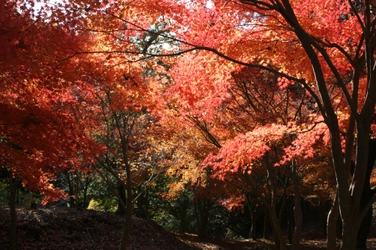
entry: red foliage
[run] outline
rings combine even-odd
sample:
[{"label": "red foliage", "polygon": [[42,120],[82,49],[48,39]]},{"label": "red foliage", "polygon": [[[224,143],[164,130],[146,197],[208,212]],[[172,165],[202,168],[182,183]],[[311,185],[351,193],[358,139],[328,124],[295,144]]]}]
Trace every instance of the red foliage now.
[{"label": "red foliage", "polygon": [[70,56],[74,48],[80,46],[80,39],[72,32],[53,23],[38,21],[31,18],[30,11],[26,10],[19,12],[16,3],[12,1],[0,2],[0,20],[2,32],[0,32],[2,50],[0,56],[2,62],[0,66],[0,107],[1,141],[0,146],[1,164],[11,171],[14,176],[22,178],[23,184],[46,195],[44,202],[58,199],[64,193],[53,186],[54,176],[62,170],[72,168],[79,168],[89,162],[91,155],[98,153],[99,148],[87,134],[89,127],[84,124],[88,121],[81,111],[90,109],[88,105],[92,96],[92,90],[82,79],[79,71],[73,72],[77,61],[58,61]]}]

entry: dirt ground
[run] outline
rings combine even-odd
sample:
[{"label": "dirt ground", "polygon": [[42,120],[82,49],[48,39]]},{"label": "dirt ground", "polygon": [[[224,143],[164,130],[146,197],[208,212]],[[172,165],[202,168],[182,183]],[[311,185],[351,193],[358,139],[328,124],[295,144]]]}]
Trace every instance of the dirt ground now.
[{"label": "dirt ground", "polygon": [[[65,209],[32,209],[18,208],[18,243],[19,249],[26,250],[45,250],[64,249],[84,250],[88,249],[93,250],[107,250],[118,249],[120,242],[123,223],[123,218],[109,213],[87,210]],[[134,218],[133,221],[131,239],[131,249],[140,250],[196,250],[200,249],[209,250],[242,250],[257,249],[262,250],[274,249],[274,245],[272,241],[262,240],[257,241],[247,240],[232,240],[204,239],[200,238],[195,235],[171,233],[165,230],[154,222],[149,220]],[[10,249],[9,236],[10,216],[9,209],[5,207],[0,207],[0,249]],[[303,235],[302,249],[313,250],[326,249],[326,243],[322,236],[308,230]],[[376,242],[375,231],[371,232],[372,237],[368,242],[369,249],[376,249]]]}]

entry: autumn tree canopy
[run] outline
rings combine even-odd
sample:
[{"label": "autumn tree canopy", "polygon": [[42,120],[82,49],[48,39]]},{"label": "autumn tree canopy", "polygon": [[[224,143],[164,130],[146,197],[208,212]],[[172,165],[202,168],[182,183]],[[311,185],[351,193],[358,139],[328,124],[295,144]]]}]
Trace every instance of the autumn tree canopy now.
[{"label": "autumn tree canopy", "polygon": [[24,9],[13,1],[1,2],[1,34],[2,38],[1,63],[1,162],[12,173],[13,177],[21,178],[23,183],[32,189],[41,191],[45,195],[46,201],[56,199],[63,194],[52,186],[52,182],[56,173],[65,169],[78,168],[85,165],[90,161],[92,152],[99,153],[99,148],[88,134],[92,123],[89,118],[92,111],[89,105],[93,97],[90,86],[79,75],[81,71],[76,70],[77,60],[60,61],[70,55],[72,48],[83,42],[66,27],[62,27],[52,22],[48,23],[35,19],[30,12],[18,12],[17,8]]},{"label": "autumn tree canopy", "polygon": [[[319,116],[311,120],[311,128],[316,123],[324,122],[328,130],[324,141],[330,145],[337,184],[343,225],[343,249],[353,249],[355,242],[353,238],[366,211],[372,202],[363,208],[360,204],[366,176],[369,142],[375,103],[374,65],[374,55],[373,30],[374,24],[373,3],[369,1],[362,2],[342,1],[312,1],[308,2],[280,0],[274,1],[249,1],[204,1],[172,2],[164,1],[152,4],[153,8],[148,20],[153,20],[155,13],[170,21],[164,28],[174,30],[180,46],[180,53],[187,53],[191,51],[201,51],[209,59],[192,62],[200,56],[193,56],[192,60],[172,73],[180,78],[178,84],[187,90],[186,106],[201,105],[209,110],[213,105],[219,107],[220,101],[214,101],[222,92],[206,91],[212,82],[219,82],[214,87],[223,86],[222,90],[227,88],[231,70],[226,69],[243,66],[261,69],[277,74],[281,88],[296,84],[305,90],[312,100],[305,103],[318,111]],[[145,24],[134,19],[134,15],[126,15],[131,11],[139,8],[138,4],[123,2],[109,5],[105,12],[119,21],[129,21],[128,25],[133,25],[132,31],[145,32]],[[205,103],[206,98],[200,98],[200,90],[206,96],[214,97]],[[354,172],[350,172],[351,161],[355,162]],[[300,132],[302,127],[295,127],[295,132]],[[189,90],[195,84],[199,87]],[[179,7],[179,15],[174,12]]]},{"label": "autumn tree canopy", "polygon": [[[184,180],[175,186],[192,184],[204,176],[227,182],[243,180],[244,190],[250,191],[251,185],[245,181],[244,176],[255,177],[273,186],[275,180],[260,178],[281,169],[290,178],[295,197],[300,196],[299,181],[304,182],[304,167],[330,180],[323,172],[323,166],[331,169],[335,176],[334,205],[338,201],[343,227],[342,249],[354,249],[359,229],[376,196],[363,194],[368,187],[370,169],[373,165],[370,149],[370,140],[374,137],[376,90],[375,46],[376,4],[372,1],[329,0],[323,1],[269,0],[149,1],[71,1],[52,4],[47,1],[38,9],[33,9],[33,1],[9,1],[0,4],[1,54],[1,145],[2,165],[27,185],[44,193],[47,200],[60,192],[52,187],[53,176],[62,169],[81,167],[104,152],[121,152],[105,144],[100,147],[93,137],[99,134],[110,135],[98,111],[106,107],[106,113],[116,120],[117,115],[145,115],[135,134],[119,134],[119,138],[127,139],[137,134],[134,142],[141,142],[144,135],[149,140],[138,148],[161,144],[159,149],[177,153],[168,160],[176,159],[168,173],[172,176],[182,176]],[[243,193],[229,189],[228,199],[240,203],[246,201]],[[124,156],[126,146],[120,142]],[[280,247],[285,249],[282,240],[280,236]],[[138,156],[141,152],[131,152]]]}]

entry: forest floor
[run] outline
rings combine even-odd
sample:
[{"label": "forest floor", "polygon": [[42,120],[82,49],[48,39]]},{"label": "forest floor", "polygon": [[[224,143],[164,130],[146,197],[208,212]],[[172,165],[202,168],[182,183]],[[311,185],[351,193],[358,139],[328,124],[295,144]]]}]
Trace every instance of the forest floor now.
[{"label": "forest floor", "polygon": [[[45,208],[35,209],[18,208],[18,243],[19,249],[26,250],[46,250],[61,249],[84,250],[88,249],[93,250],[107,250],[118,249],[120,242],[124,218],[114,214],[96,211],[86,210],[81,211],[76,209],[49,209]],[[247,250],[254,249],[265,250],[274,249],[274,245],[272,241],[264,240],[255,241],[247,240],[201,239],[195,235],[171,233],[165,230],[153,221],[139,218],[134,218],[132,222],[131,249],[140,250],[197,250],[201,249],[208,250]],[[0,249],[10,249],[9,238],[10,215],[9,208],[5,207],[0,207]],[[309,230],[303,234],[304,239],[302,245],[302,250],[311,250],[326,249],[325,240],[314,231],[309,232]],[[371,238],[368,242],[369,249],[376,249],[376,238]],[[375,231],[370,233],[374,235]]]}]

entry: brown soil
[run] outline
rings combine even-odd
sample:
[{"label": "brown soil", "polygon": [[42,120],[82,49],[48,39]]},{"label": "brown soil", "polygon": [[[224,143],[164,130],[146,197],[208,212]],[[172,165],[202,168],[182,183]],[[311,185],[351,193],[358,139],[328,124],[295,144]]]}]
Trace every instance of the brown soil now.
[{"label": "brown soil", "polygon": [[[70,209],[59,209],[55,210],[42,208],[38,209],[33,209],[18,208],[18,243],[19,249],[26,250],[32,250],[36,249],[41,250],[65,249],[84,250],[88,249],[93,250],[110,250],[119,248],[124,218],[108,213],[95,211]],[[262,240],[257,241],[245,240],[232,240],[204,239],[200,238],[195,235],[171,233],[165,230],[154,222],[150,220],[135,218],[133,220],[131,239],[131,249],[142,250],[196,250],[200,249],[209,250],[225,250],[274,249],[274,245],[272,241]],[[8,208],[2,207],[0,210],[0,240],[0,249],[10,249],[9,238],[10,213]],[[302,242],[302,249],[309,249],[313,250],[322,249],[326,249],[324,239],[312,239],[306,235],[306,239]],[[373,238],[368,241],[370,249],[376,249],[376,239]]]}]

